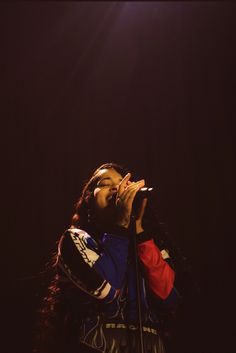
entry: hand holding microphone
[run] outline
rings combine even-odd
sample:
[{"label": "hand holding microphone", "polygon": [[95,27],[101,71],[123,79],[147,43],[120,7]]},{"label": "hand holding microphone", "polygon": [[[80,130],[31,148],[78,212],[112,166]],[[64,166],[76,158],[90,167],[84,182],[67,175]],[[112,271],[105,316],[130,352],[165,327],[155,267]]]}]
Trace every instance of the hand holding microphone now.
[{"label": "hand holding microphone", "polygon": [[119,184],[118,190],[115,196],[115,203],[117,207],[117,224],[127,228],[129,228],[132,211],[136,220],[137,232],[142,230],[141,229],[142,220],[145,209],[147,203],[147,199],[148,195],[153,188],[149,188],[145,187],[145,183],[144,178],[136,182],[131,182],[130,179],[131,175],[132,174],[128,173]]}]

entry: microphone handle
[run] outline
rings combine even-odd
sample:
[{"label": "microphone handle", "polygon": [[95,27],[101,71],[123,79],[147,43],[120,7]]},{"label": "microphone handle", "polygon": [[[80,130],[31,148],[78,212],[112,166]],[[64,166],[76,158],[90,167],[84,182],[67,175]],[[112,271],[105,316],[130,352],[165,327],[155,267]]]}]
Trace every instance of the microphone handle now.
[{"label": "microphone handle", "polygon": [[133,206],[132,208],[134,213],[137,213],[141,204],[143,199],[145,198],[150,199],[153,194],[154,187],[142,187],[136,194],[133,202]]}]

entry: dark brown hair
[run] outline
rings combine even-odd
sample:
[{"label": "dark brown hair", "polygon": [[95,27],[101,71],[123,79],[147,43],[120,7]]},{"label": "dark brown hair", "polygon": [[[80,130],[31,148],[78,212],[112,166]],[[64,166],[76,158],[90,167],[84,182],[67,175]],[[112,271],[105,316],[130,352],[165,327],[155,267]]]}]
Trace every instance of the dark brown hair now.
[{"label": "dark brown hair", "polygon": [[[89,211],[93,213],[93,192],[95,188],[98,181],[99,175],[99,171],[103,169],[114,169],[124,177],[128,170],[120,165],[119,165],[115,163],[111,162],[109,163],[105,163],[98,167],[93,173],[90,179],[86,182],[82,191],[82,194],[77,202],[75,206],[75,212],[72,218],[72,226],[78,227],[82,228],[87,226],[88,224]],[[91,218],[94,214],[90,214]]]},{"label": "dark brown hair", "polygon": [[[48,266],[48,272],[52,279],[47,289],[47,293],[43,299],[42,304],[38,312],[39,313],[37,323],[33,352],[36,353],[67,353],[73,351],[74,344],[74,340],[76,336],[76,329],[78,325],[78,321],[80,308],[78,302],[78,290],[73,286],[69,289],[64,286],[60,281],[57,271],[57,251],[55,251]],[[75,227],[86,228],[88,224],[88,212],[92,210],[93,192],[98,180],[98,172],[103,169],[114,169],[123,176],[127,173],[126,169],[115,163],[104,163],[94,171],[90,179],[84,185],[81,196],[75,206],[75,212],[72,218],[71,224]]]}]

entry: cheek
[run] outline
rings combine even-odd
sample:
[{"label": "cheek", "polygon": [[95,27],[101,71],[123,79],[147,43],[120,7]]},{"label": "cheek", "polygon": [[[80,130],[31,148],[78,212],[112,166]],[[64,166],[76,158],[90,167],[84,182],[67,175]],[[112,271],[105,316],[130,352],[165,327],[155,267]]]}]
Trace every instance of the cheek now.
[{"label": "cheek", "polygon": [[94,194],[94,198],[97,198],[95,197],[99,196],[99,194],[101,190],[101,188],[95,188],[93,194]]}]

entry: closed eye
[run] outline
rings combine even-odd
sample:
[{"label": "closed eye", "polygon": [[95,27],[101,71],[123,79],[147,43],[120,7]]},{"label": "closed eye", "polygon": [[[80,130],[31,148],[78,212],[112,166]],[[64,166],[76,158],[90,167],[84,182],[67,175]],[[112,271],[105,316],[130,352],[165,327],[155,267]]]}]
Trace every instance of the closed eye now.
[{"label": "closed eye", "polygon": [[[97,186],[102,187],[107,187],[105,186],[109,187],[107,186],[111,187],[113,185],[117,185],[113,183],[110,177],[107,177],[102,179],[97,183]],[[123,180],[121,179],[119,179],[119,182]]]}]

